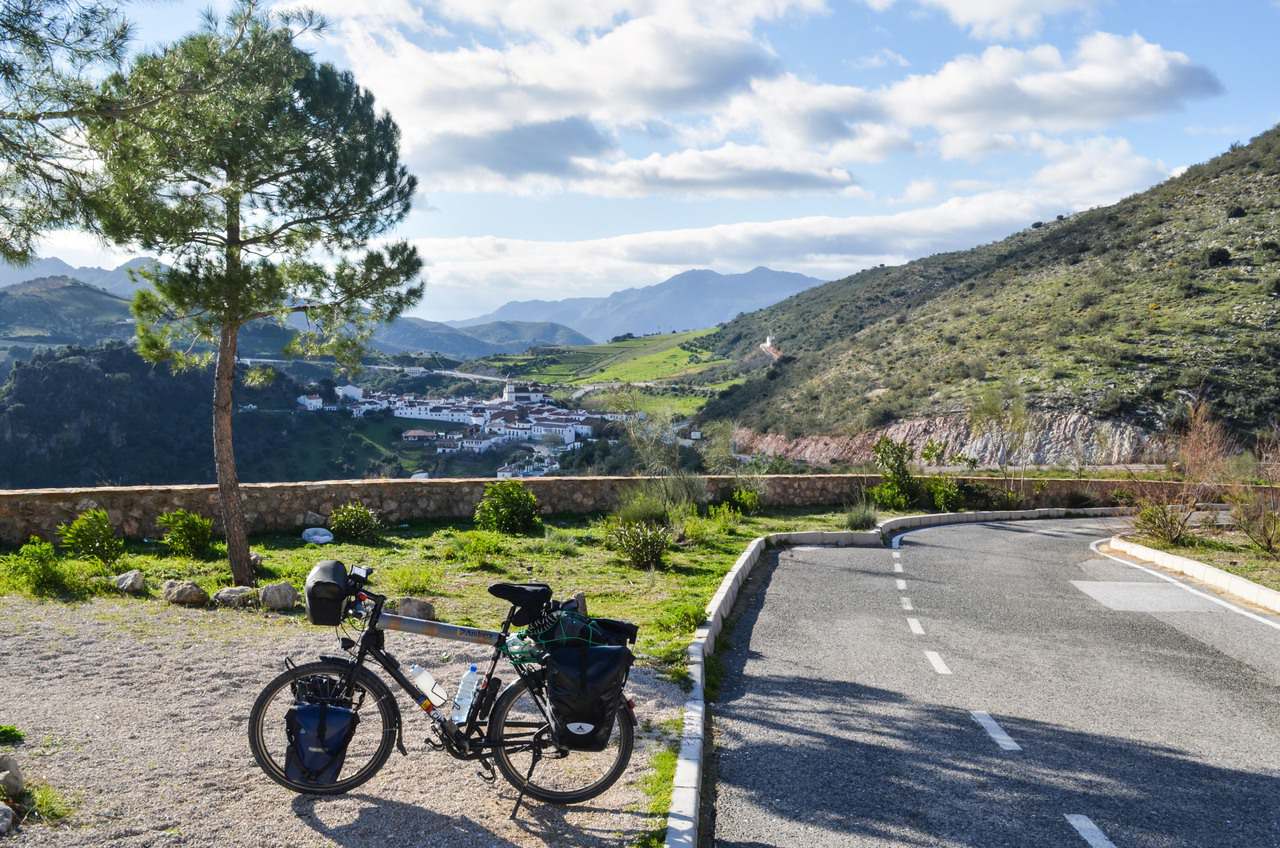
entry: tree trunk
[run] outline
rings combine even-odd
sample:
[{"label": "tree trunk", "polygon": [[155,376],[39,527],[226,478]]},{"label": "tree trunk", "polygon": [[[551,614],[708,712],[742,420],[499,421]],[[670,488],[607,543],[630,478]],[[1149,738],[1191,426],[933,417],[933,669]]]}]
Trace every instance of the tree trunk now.
[{"label": "tree trunk", "polygon": [[233,325],[223,325],[220,336],[214,382],[213,415],[213,438],[216,474],[229,562],[234,583],[240,586],[253,586],[256,581],[249,555],[249,550],[235,462],[232,434],[233,395],[238,328]]}]

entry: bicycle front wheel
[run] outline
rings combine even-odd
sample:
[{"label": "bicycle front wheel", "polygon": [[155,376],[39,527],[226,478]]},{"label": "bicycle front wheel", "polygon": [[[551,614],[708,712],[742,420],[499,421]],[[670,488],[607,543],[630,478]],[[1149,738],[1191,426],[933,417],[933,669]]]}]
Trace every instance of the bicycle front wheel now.
[{"label": "bicycle front wheel", "polygon": [[489,722],[488,739],[494,746],[494,761],[506,780],[519,790],[532,797],[552,804],[570,804],[583,802],[604,793],[621,777],[629,762],[634,746],[634,728],[624,708],[619,711],[608,744],[599,752],[558,750],[553,741],[551,728],[525,681],[519,680],[501,694],[494,705]]},{"label": "bicycle front wheel", "polygon": [[[393,694],[379,678],[365,668],[358,668],[351,690],[344,690],[342,685],[350,671],[350,665],[331,661],[320,661],[289,668],[269,683],[257,699],[250,713],[248,733],[251,751],[258,764],[270,779],[298,793],[325,795],[345,793],[369,780],[387,761],[397,740],[397,711]],[[321,784],[291,780],[286,771],[286,760],[290,744],[286,732],[286,713],[295,704],[297,691],[332,693],[344,706],[357,711],[358,722],[335,780]]]}]

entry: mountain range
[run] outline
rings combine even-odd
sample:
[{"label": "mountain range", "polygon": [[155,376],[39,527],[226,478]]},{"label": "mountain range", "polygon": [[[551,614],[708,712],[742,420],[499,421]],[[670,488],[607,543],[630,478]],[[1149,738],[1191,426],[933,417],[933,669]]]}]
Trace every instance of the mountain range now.
[{"label": "mountain range", "polygon": [[821,284],[821,280],[796,273],[758,267],[747,272],[727,275],[704,269],[686,271],[655,285],[624,289],[603,297],[579,297],[560,300],[537,300],[513,301],[488,314],[466,320],[450,322],[454,327],[465,329],[496,321],[546,321],[566,325],[599,342],[624,334],[643,335],[713,326],[733,318],[740,313],[754,311]]},{"label": "mountain range", "polygon": [[[789,438],[856,435],[894,424],[950,417],[955,424],[983,397],[1006,403],[1022,395],[1030,409],[1082,414],[1095,421],[1124,422],[1149,435],[1175,427],[1190,398],[1203,398],[1237,433],[1247,434],[1280,419],[1280,156],[1280,126],[1166,182],[1109,206],[1037,223],[998,242],[890,267],[874,268],[822,285],[727,323],[703,342],[737,363],[736,374],[708,373],[707,381],[746,378],[706,406],[703,417],[736,420],[751,431]],[[776,360],[758,348],[770,334],[782,358]]]}]

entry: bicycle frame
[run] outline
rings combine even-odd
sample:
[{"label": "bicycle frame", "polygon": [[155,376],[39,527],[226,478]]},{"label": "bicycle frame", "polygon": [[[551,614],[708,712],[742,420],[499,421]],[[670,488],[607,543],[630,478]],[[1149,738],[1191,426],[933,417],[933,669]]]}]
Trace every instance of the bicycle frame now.
[{"label": "bicycle frame", "polygon": [[[358,642],[343,638],[343,648],[359,647],[344,685],[349,689],[353,687],[357,670],[368,659],[372,659],[419,705],[435,725],[442,743],[451,755],[460,760],[486,760],[490,751],[499,747],[513,750],[525,748],[533,744],[534,739],[493,743],[481,731],[487,721],[480,721],[477,714],[478,698],[473,701],[465,724],[461,727],[435,709],[426,695],[402,671],[399,661],[385,650],[385,630],[393,630],[493,646],[488,670],[482,678],[484,687],[491,686],[498,662],[505,654],[504,648],[515,607],[509,611],[500,631],[492,631],[394,615],[382,611],[386,597],[361,589],[355,595],[356,602],[373,604]],[[511,660],[511,666],[529,688],[530,694],[542,714],[545,724],[526,722],[513,725],[534,728],[551,725],[550,715],[541,695],[542,682],[522,664]]]}]

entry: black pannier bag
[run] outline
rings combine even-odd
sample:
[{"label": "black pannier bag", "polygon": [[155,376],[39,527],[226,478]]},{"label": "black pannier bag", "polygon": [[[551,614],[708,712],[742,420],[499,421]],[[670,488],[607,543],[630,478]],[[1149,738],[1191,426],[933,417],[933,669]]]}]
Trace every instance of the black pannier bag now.
[{"label": "black pannier bag", "polygon": [[289,780],[306,784],[336,784],[344,762],[347,749],[358,723],[358,714],[348,707],[327,703],[295,703],[286,714],[286,732],[289,744],[286,756],[285,773]]},{"label": "black pannier bag", "polygon": [[618,712],[623,703],[625,683],[634,657],[629,649],[620,645],[581,645],[553,648],[548,652],[547,673],[547,694],[558,739],[566,748],[583,751],[602,751],[607,747]]},{"label": "black pannier bag", "polygon": [[304,595],[308,619],[314,625],[335,626],[342,622],[348,595],[348,575],[345,567],[341,562],[334,560],[317,562],[306,578]]},{"label": "black pannier bag", "polygon": [[605,645],[622,646],[635,643],[639,631],[636,625],[618,620],[587,617],[571,609],[560,609],[550,611],[530,624],[526,631],[527,635],[548,652],[559,647],[585,645]]}]

